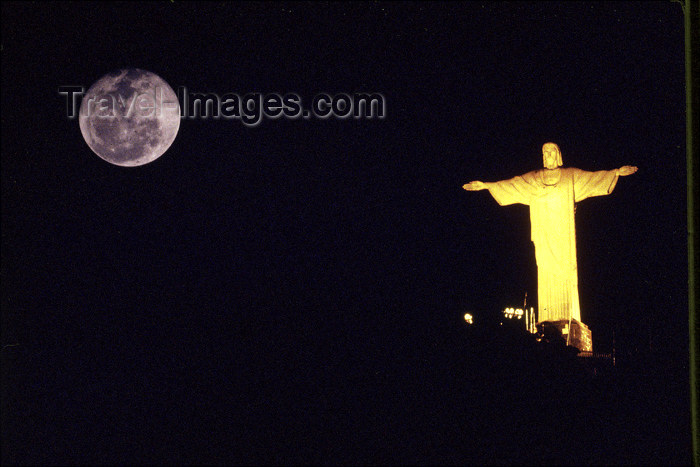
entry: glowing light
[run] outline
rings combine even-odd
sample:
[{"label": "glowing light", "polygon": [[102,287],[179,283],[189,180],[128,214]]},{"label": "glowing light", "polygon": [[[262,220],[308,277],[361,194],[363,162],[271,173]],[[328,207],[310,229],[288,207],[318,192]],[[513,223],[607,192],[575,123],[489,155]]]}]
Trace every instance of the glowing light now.
[{"label": "glowing light", "polygon": [[467,313],[464,316],[465,321],[469,324],[473,324],[473,317],[471,314]]},{"label": "glowing light", "polygon": [[510,307],[512,308],[507,308],[503,310],[503,313],[505,317],[511,319],[515,318],[518,319],[522,319],[522,318],[525,313],[525,311],[519,308],[514,308]]}]

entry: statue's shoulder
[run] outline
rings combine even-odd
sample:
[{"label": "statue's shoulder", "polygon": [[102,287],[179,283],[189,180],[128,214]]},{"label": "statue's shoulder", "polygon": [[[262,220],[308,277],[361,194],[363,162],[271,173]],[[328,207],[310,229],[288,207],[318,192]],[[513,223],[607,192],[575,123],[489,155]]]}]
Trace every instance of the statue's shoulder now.
[{"label": "statue's shoulder", "polygon": [[534,184],[538,182],[541,178],[540,170],[534,170],[526,173],[521,176],[527,183]]},{"label": "statue's shoulder", "polygon": [[586,171],[578,168],[572,167],[568,167],[566,168],[562,168],[563,174],[564,174],[569,178],[573,180],[575,180],[583,174],[587,173]]}]

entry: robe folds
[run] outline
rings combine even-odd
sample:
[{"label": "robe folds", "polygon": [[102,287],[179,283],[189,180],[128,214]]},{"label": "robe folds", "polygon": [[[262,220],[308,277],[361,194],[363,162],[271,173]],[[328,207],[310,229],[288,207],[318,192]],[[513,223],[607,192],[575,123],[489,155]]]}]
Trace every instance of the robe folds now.
[{"label": "robe folds", "polygon": [[559,168],[559,180],[546,183],[543,177],[546,169],[536,170],[514,178],[489,184],[489,191],[495,200],[502,206],[517,203],[529,205],[531,226],[531,239],[534,243],[538,274],[538,322],[575,319],[581,321],[579,302],[574,213],[575,203],[590,197],[611,194],[616,184],[619,176],[616,170],[590,172],[575,168]]}]

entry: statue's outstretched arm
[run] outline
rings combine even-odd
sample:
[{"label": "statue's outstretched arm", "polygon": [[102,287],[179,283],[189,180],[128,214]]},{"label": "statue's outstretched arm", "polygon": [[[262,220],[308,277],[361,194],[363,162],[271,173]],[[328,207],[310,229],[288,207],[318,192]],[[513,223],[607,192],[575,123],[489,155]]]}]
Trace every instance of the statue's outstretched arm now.
[{"label": "statue's outstretched arm", "polygon": [[635,173],[639,169],[635,166],[631,166],[625,165],[627,166],[623,166],[618,169],[617,170],[617,174],[620,176],[627,176]]},{"label": "statue's outstretched arm", "polygon": [[486,182],[476,181],[472,181],[472,182],[465,184],[462,188],[468,191],[477,191],[487,189],[489,188],[490,183]]}]

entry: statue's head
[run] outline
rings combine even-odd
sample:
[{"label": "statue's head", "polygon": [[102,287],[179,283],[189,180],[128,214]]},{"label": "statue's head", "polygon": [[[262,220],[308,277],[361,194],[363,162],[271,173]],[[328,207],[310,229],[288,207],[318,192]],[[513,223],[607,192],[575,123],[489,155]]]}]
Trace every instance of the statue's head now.
[{"label": "statue's head", "polygon": [[562,159],[561,152],[557,144],[550,142],[544,144],[542,149],[543,153],[543,161],[544,167],[550,169],[554,169],[563,165]]}]

